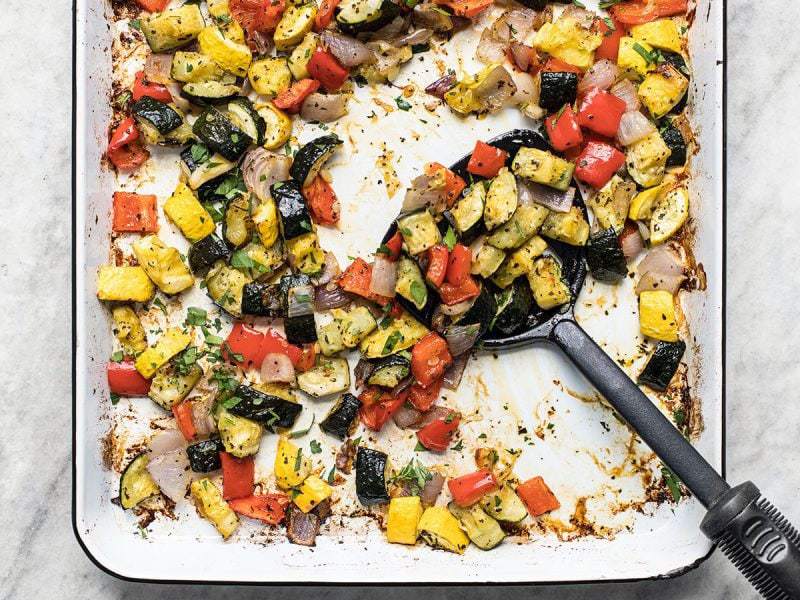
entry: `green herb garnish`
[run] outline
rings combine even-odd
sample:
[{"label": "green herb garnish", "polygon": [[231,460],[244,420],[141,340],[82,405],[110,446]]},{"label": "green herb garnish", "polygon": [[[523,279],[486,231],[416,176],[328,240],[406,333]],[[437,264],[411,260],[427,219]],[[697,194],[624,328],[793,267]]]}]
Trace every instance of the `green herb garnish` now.
[{"label": "green herb garnish", "polygon": [[443,242],[447,247],[449,251],[452,251],[454,247],[457,242],[457,238],[455,233],[452,227],[448,225],[448,228],[443,239]]},{"label": "green herb garnish", "polygon": [[665,482],[671,494],[674,501],[677,502],[681,499],[682,495],[679,479],[677,477],[667,466],[662,466],[661,471]]},{"label": "green herb garnish", "polygon": [[124,357],[124,353],[120,350],[113,352],[110,359],[113,362],[118,363],[123,361]]},{"label": "green herb garnish", "polygon": [[208,149],[204,144],[194,143],[190,148],[190,153],[192,160],[195,164],[201,164],[205,162],[210,158],[210,154]]},{"label": "green herb garnish", "polygon": [[290,439],[294,439],[303,436],[308,433],[313,426],[315,422],[315,415],[312,415],[312,421],[308,427],[304,429],[291,432],[287,435]]},{"label": "green herb garnish", "polygon": [[432,479],[432,473],[416,459],[412,459],[409,463],[402,468],[394,477],[389,480],[393,483],[405,483],[408,487],[413,496],[419,494],[424,487],[426,483]]},{"label": "green herb garnish", "polygon": [[322,448],[320,443],[316,440],[311,440],[309,445],[312,454],[318,454],[322,452]]},{"label": "green herb garnish", "polygon": [[403,334],[399,331],[394,331],[387,337],[386,341],[382,350],[382,354],[388,354],[392,352],[396,345],[404,340]]},{"label": "green herb garnish", "polygon": [[411,282],[410,288],[410,292],[414,301],[417,306],[424,305],[427,300],[427,290],[425,286],[418,281],[416,280]]},{"label": "green herb garnish", "polygon": [[395,97],[395,102],[398,108],[399,109],[405,111],[409,111],[413,106],[405,100],[402,96]]},{"label": "green herb garnish", "polygon": [[187,317],[185,322],[190,325],[201,326],[205,324],[207,319],[207,311],[203,309],[196,307],[189,307],[187,310]]}]

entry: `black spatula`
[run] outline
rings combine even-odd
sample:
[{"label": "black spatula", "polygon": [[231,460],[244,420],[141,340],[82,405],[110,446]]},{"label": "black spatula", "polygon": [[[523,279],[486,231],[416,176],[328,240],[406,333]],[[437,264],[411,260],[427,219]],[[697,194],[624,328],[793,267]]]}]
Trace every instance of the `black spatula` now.
[{"label": "black spatula", "polygon": [[[493,351],[536,343],[556,344],[658,456],[684,483],[708,510],[700,526],[703,532],[715,542],[764,597],[770,599],[800,599],[800,534],[762,495],[754,484],[747,482],[731,488],[728,484],[617,365],[574,320],[574,303],[584,282],[586,271],[584,249],[548,239],[550,248],[562,263],[562,273],[572,293],[572,304],[548,312],[536,308],[529,314],[524,331],[503,338],[489,332],[481,341],[482,347]],[[548,142],[537,131],[515,129],[488,142],[509,153],[508,166],[519,148],[525,146],[549,150]],[[415,316],[429,324],[434,307],[429,304],[422,312],[404,303]],[[458,174],[467,179],[466,166],[470,157],[466,156],[450,167]],[[586,211],[582,201],[576,197],[576,204]],[[394,234],[394,225],[385,239]]]}]

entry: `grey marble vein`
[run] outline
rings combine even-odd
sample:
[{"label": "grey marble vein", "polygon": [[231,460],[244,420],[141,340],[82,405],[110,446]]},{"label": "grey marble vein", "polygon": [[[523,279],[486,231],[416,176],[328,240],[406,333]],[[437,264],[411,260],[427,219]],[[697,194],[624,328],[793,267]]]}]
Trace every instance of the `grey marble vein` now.
[{"label": "grey marble vein", "polygon": [[[0,4],[0,62],[4,75],[0,93],[0,187],[3,207],[0,222],[0,303],[4,333],[0,347],[3,399],[0,440],[0,600],[79,598],[86,600],[157,598],[167,600],[195,597],[244,600],[252,598],[402,598],[410,593],[403,589],[278,588],[158,586],[120,582],[91,565],[75,541],[70,526],[70,100],[70,1],[6,0]],[[796,241],[799,226],[796,133],[800,123],[800,70],[797,66],[800,44],[796,32],[800,6],[795,2],[729,0],[728,269],[728,475],[734,481],[753,478],[795,523],[800,522],[797,436],[800,412],[796,391],[800,382],[800,336],[795,334],[798,310],[800,246]],[[522,588],[460,588],[419,590],[426,598],[639,599],[753,600],[758,597],[718,553],[696,570],[676,580],[627,584]]]}]

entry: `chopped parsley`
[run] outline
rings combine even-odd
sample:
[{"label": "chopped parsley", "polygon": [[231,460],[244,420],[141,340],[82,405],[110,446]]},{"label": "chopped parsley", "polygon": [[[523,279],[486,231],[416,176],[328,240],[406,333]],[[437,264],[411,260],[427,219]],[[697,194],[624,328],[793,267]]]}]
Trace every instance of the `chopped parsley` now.
[{"label": "chopped parsley", "polygon": [[662,475],[674,501],[678,502],[682,496],[679,479],[677,477],[667,466],[663,465],[661,469]]},{"label": "chopped parsley", "polygon": [[227,409],[233,408],[241,402],[241,398],[236,396],[232,396],[221,402],[222,406]]},{"label": "chopped parsley", "polygon": [[245,185],[240,171],[236,170],[233,174],[229,175],[219,184],[215,190],[215,194],[222,196],[230,200],[241,194],[247,193],[247,189]]},{"label": "chopped parsley", "polygon": [[393,331],[387,338],[385,342],[384,346],[382,350],[382,354],[388,354],[392,352],[398,343],[402,342],[404,338],[403,334],[399,331]]},{"label": "chopped parsley", "polygon": [[332,485],[334,483],[335,479],[335,473],[336,467],[334,466],[336,465],[332,466],[326,478],[327,482]]},{"label": "chopped parsley", "polygon": [[249,256],[244,249],[235,251],[232,255],[230,261],[231,266],[240,270],[246,270],[255,268],[259,266],[263,267]]},{"label": "chopped parsley", "polygon": [[296,457],[294,466],[294,470],[299,472],[300,469],[302,465],[302,448],[298,448],[297,456]]},{"label": "chopped parsley", "polygon": [[413,495],[418,495],[424,487],[427,482],[431,480],[433,476],[429,470],[416,459],[412,459],[409,463],[402,468],[389,482],[405,484]]},{"label": "chopped parsley", "polygon": [[395,102],[398,108],[399,109],[405,111],[409,111],[413,106],[408,102],[401,96],[395,97]]},{"label": "chopped parsley", "polygon": [[424,305],[427,299],[427,289],[423,284],[416,280],[413,280],[410,285],[410,292],[414,301],[416,305]]},{"label": "chopped parsley", "polygon": [[128,24],[130,28],[135,29],[141,31],[141,20],[137,18],[133,19],[131,19]]},{"label": "chopped parsley", "polygon": [[289,433],[288,436],[291,440],[303,436],[309,432],[313,426],[315,422],[315,415],[312,415],[312,421],[307,428],[300,430],[294,431]]},{"label": "chopped parsley", "polygon": [[118,363],[123,361],[124,357],[124,353],[120,350],[113,352],[110,358],[112,362]]},{"label": "chopped parsley", "polygon": [[207,318],[207,311],[203,309],[196,307],[189,307],[187,310],[187,317],[185,322],[190,325],[200,326],[205,325]]},{"label": "chopped parsley", "polygon": [[198,165],[204,163],[210,158],[210,154],[208,148],[204,144],[194,143],[190,148],[190,152],[191,158],[194,163]]},{"label": "chopped parsley", "polygon": [[309,445],[312,454],[318,454],[322,452],[322,448],[320,443],[316,440],[311,440]]},{"label": "chopped parsley", "polygon": [[120,397],[119,395],[115,393],[111,393],[110,396],[110,400],[112,404],[113,405],[115,405],[119,403]]},{"label": "chopped parsley", "polygon": [[448,228],[443,239],[443,242],[447,247],[449,251],[452,251],[454,247],[457,242],[457,239],[454,231],[452,227],[448,225]]},{"label": "chopped parsley", "polygon": [[458,442],[450,449],[456,451],[461,451],[463,448],[463,440],[458,440]]}]

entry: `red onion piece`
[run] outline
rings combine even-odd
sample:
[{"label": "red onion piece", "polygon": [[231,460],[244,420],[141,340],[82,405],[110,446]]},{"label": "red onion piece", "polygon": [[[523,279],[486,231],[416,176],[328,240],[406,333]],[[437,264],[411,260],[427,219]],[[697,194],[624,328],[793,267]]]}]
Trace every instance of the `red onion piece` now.
[{"label": "red onion piece", "polygon": [[375,57],[373,53],[365,44],[358,40],[335,32],[329,29],[327,29],[321,33],[320,38],[322,42],[338,61],[345,67],[350,68],[358,66],[365,63],[370,63],[375,61]]},{"label": "red onion piece", "polygon": [[449,73],[425,87],[425,92],[439,98],[443,98],[445,93],[455,86],[457,80],[455,74]]},{"label": "red onion piece", "polygon": [[320,519],[315,513],[305,513],[294,507],[287,513],[287,537],[289,541],[295,544],[307,546],[315,546],[315,540],[320,528]]},{"label": "red onion piece", "polygon": [[319,311],[329,310],[335,308],[340,308],[351,303],[353,299],[335,283],[331,282],[316,289],[314,304],[316,310]]},{"label": "red onion piece", "polygon": [[447,407],[438,405],[433,405],[430,410],[424,413],[422,418],[417,426],[422,428],[435,421],[441,419],[445,419],[451,416],[460,416],[460,413]]},{"label": "red onion piece", "polygon": [[453,362],[444,373],[443,380],[443,387],[447,389],[455,391],[460,384],[469,358],[469,353],[464,353],[453,358]]},{"label": "red onion piece", "polygon": [[648,223],[641,221],[636,220],[636,224],[639,229],[640,234],[645,241],[650,240],[650,232]]},{"label": "red onion piece", "polygon": [[505,51],[508,42],[496,39],[492,34],[491,28],[487,28],[483,30],[476,51],[476,58],[481,62],[487,65],[491,64],[502,63],[505,58]]},{"label": "red onion piece", "polygon": [[309,121],[318,121],[324,123],[335,121],[347,113],[347,96],[343,94],[334,94],[312,93],[303,102],[301,109],[301,117]]},{"label": "red onion piece", "polygon": [[540,98],[539,87],[536,79],[527,73],[514,70],[510,75],[516,87],[514,94],[508,100],[508,105],[515,106],[529,104],[538,104]]},{"label": "red onion piece", "polygon": [[361,358],[354,368],[354,375],[356,382],[356,388],[361,389],[366,385],[366,381],[375,370],[375,364],[365,359]]},{"label": "red onion piece", "polygon": [[623,79],[611,87],[610,92],[614,95],[626,102],[627,111],[634,111],[639,109],[640,105],[637,89],[631,81],[627,79]]},{"label": "red onion piece", "polygon": [[513,42],[510,46],[511,54],[515,65],[523,72],[527,72],[530,66],[538,61],[538,55],[534,48],[518,42]]},{"label": "red onion piece", "polygon": [[556,212],[569,212],[574,200],[576,190],[573,186],[563,192],[534,182],[522,180],[517,180],[518,203],[523,206],[527,206],[535,202]]},{"label": "red onion piece", "polygon": [[269,189],[273,183],[290,179],[289,169],[292,163],[292,158],[282,154],[278,154],[259,147],[249,152],[245,157],[242,163],[242,172],[244,181],[249,191],[253,192],[262,202],[267,202],[271,197]]},{"label": "red onion piece", "polygon": [[401,429],[407,429],[416,427],[422,420],[424,414],[411,406],[404,403],[393,416],[393,419],[396,425]]},{"label": "red onion piece", "polygon": [[415,45],[424,44],[428,42],[434,33],[432,29],[424,28],[420,29],[417,29],[406,34],[392,41],[392,45],[399,47],[410,45]]},{"label": "red onion piece", "polygon": [[295,381],[295,370],[292,362],[288,355],[281,353],[267,353],[261,366],[260,372],[262,380],[269,383],[291,383]]},{"label": "red onion piece", "polygon": [[333,253],[329,252],[325,252],[324,266],[321,274],[311,279],[312,283],[316,286],[324,286],[330,282],[340,274],[341,270],[338,261]]},{"label": "red onion piece", "polygon": [[644,291],[651,291],[660,290],[667,291],[674,295],[687,276],[683,275],[670,275],[653,272],[648,272],[640,277],[635,289],[636,295]]},{"label": "red onion piece", "polygon": [[643,139],[656,130],[655,125],[640,112],[636,111],[626,111],[621,118],[617,134],[617,138],[622,145],[627,146],[635,143]]},{"label": "red onion piece", "polygon": [[154,435],[149,444],[149,450],[152,456],[160,455],[169,453],[177,449],[184,449],[186,445],[185,439],[179,430],[174,429],[160,431]]},{"label": "red onion piece", "polygon": [[441,311],[442,313],[451,317],[457,316],[466,313],[472,306],[475,300],[475,298],[451,305],[441,304]]},{"label": "red onion piece", "polygon": [[592,65],[578,84],[578,94],[584,94],[593,88],[597,88],[604,91],[613,85],[617,78],[619,70],[616,64],[606,59],[602,59]]},{"label": "red onion piece", "polygon": [[388,297],[394,297],[396,293],[395,290],[397,274],[397,263],[392,261],[382,255],[377,255],[374,261],[369,290],[373,293]]},{"label": "red onion piece", "polygon": [[188,482],[187,475],[189,468],[188,457],[185,450],[186,444],[182,434],[177,430],[165,430],[156,434],[150,443],[147,469],[163,493],[172,500],[177,502],[184,496]]},{"label": "red onion piece", "polygon": [[450,352],[453,356],[458,356],[470,350],[475,344],[478,338],[480,332],[480,328],[478,324],[461,325],[455,324],[447,327],[445,332],[445,336]]},{"label": "red onion piece", "polygon": [[412,13],[412,19],[415,25],[433,30],[437,32],[443,32],[453,30],[453,17],[441,10],[441,8],[432,3],[425,2],[415,6]]},{"label": "red onion piece", "polygon": [[173,82],[171,75],[172,54],[158,53],[153,53],[148,55],[143,69],[145,77],[149,82],[166,85]]},{"label": "red onion piece", "polygon": [[637,225],[627,221],[619,237],[621,248],[626,260],[630,261],[640,253],[644,248],[644,242],[642,238]]},{"label": "red onion piece", "polygon": [[650,271],[663,274],[674,275],[683,274],[684,267],[680,257],[677,252],[668,245],[659,245],[650,250],[643,260],[639,264],[637,268],[639,273],[644,273]]},{"label": "red onion piece", "polygon": [[314,306],[314,286],[310,285],[300,285],[289,288],[287,296],[287,317],[292,318],[313,314]]},{"label": "red onion piece", "polygon": [[420,492],[420,498],[423,504],[431,506],[435,504],[440,494],[446,479],[440,474],[436,472],[431,472],[432,478],[426,482],[424,487]]}]

